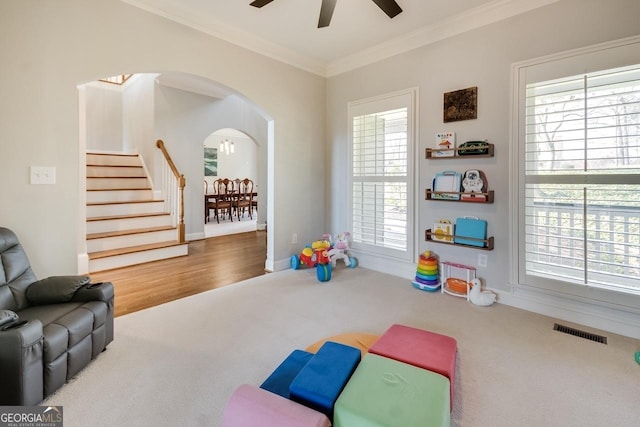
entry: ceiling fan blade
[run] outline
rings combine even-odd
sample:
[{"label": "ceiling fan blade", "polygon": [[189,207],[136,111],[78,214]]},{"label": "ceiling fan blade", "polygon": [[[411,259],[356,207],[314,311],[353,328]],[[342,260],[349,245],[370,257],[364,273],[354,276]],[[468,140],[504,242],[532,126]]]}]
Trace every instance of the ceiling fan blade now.
[{"label": "ceiling fan blade", "polygon": [[395,17],[397,15],[402,12],[402,9],[395,0],[371,0],[378,6],[391,18]]},{"label": "ceiling fan blade", "polygon": [[257,8],[260,8],[272,2],[274,0],[254,0],[254,1],[249,4]]},{"label": "ceiling fan blade", "polygon": [[329,26],[336,4],[336,0],[322,0],[321,9],[318,24],[318,28],[321,28]]}]

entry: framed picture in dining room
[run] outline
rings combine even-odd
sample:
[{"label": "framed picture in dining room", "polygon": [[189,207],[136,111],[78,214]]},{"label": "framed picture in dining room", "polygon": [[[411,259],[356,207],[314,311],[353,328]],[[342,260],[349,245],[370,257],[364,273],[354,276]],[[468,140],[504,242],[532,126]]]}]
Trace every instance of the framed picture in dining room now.
[{"label": "framed picture in dining room", "polygon": [[210,176],[214,176],[214,177],[218,175],[218,148],[204,147],[204,173],[205,177]]}]

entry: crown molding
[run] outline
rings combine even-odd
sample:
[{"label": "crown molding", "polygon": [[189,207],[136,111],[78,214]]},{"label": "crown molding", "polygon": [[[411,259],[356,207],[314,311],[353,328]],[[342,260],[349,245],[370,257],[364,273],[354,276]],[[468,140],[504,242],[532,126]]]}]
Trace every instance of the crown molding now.
[{"label": "crown molding", "polygon": [[431,26],[426,26],[405,35],[393,39],[337,61],[327,64],[326,77],[334,76],[427,45],[506,19],[561,0],[497,0],[457,15]]},{"label": "crown molding", "polygon": [[435,25],[427,26],[333,62],[323,63],[289,49],[262,39],[225,23],[209,18],[205,21],[203,16],[195,11],[190,11],[178,2],[170,0],[161,0],[153,2],[159,6],[151,6],[143,0],[120,0],[123,2],[238,46],[278,61],[323,77],[332,77],[405,52],[494,23],[561,0],[496,0],[452,17]]},{"label": "crown molding", "polygon": [[186,26],[206,34],[278,61],[324,77],[326,76],[326,65],[294,51],[277,44],[269,42],[250,33],[238,29],[232,26],[217,20],[209,18],[205,21],[202,16],[196,12],[187,10],[180,3],[169,0],[156,0],[154,4],[161,4],[161,6],[155,7],[148,4],[143,0],[121,0],[122,2]]}]

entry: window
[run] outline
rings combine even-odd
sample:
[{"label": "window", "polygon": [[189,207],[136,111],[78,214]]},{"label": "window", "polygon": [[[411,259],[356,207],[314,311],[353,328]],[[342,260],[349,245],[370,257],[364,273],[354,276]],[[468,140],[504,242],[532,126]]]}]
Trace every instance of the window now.
[{"label": "window", "polygon": [[533,79],[534,72],[520,80],[520,129],[518,139],[519,188],[518,247],[518,283],[560,290],[561,286],[598,288],[640,295],[640,64],[545,80]]},{"label": "window", "polygon": [[351,146],[351,228],[354,249],[388,256],[411,261],[413,246],[413,230],[411,212],[413,208],[412,196],[413,192],[412,178],[413,172],[414,112],[415,90],[352,103],[349,107]]}]

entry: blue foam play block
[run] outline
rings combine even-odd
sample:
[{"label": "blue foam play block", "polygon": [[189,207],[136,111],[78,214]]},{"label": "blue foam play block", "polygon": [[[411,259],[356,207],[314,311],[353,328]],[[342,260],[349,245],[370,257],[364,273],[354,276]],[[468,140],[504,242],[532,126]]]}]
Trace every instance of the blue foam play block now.
[{"label": "blue foam play block", "polygon": [[294,350],[273,372],[261,385],[260,388],[272,392],[288,399],[290,397],[289,388],[290,385],[293,380],[309,361],[313,357],[313,353],[301,350]]},{"label": "blue foam play block", "polygon": [[361,358],[361,351],[353,347],[327,340],[295,378],[290,385],[290,398],[295,401],[325,414],[331,419],[333,415],[334,404],[342,390],[355,370]]}]

